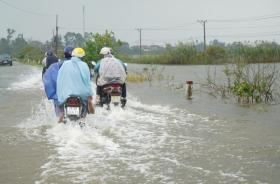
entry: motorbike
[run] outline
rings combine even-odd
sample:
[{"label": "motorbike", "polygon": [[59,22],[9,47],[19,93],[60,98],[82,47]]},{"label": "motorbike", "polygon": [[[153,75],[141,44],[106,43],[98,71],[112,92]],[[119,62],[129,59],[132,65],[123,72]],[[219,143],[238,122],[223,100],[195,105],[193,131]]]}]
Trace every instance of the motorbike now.
[{"label": "motorbike", "polygon": [[126,103],[126,99],[121,98],[122,90],[122,84],[116,83],[110,83],[110,84],[103,85],[101,90],[100,101],[99,106],[103,107],[103,105],[107,105],[107,109],[109,110],[110,108],[110,104],[114,104],[112,105],[117,106],[120,104],[123,109]]},{"label": "motorbike", "polygon": [[68,118],[71,121],[79,121],[80,126],[82,126],[85,124],[81,121],[82,115],[82,99],[80,97],[76,96],[72,96],[68,97],[64,105],[64,118],[65,124]]}]

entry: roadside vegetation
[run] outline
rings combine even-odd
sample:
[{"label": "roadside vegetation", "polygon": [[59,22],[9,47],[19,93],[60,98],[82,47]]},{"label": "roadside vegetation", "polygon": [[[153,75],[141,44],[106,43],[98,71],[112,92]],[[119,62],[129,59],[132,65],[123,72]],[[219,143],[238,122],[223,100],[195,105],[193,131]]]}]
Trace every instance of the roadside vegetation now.
[{"label": "roadside vegetation", "polygon": [[197,45],[190,43],[183,43],[181,42],[174,46],[167,44],[161,54],[157,55],[146,55],[133,57],[128,55],[122,56],[124,60],[126,60],[134,63],[153,64],[189,64],[193,65],[200,64],[221,64],[234,63],[242,60],[247,63],[269,63],[280,62],[280,45],[273,42],[257,41],[253,43],[246,43],[236,42],[231,44],[225,45],[214,43],[206,48],[205,52],[199,50]]},{"label": "roadside vegetation", "polygon": [[210,94],[224,98],[234,98],[238,104],[255,104],[260,103],[271,104],[275,104],[279,103],[280,97],[279,79],[280,77],[279,68],[280,66],[275,64],[267,64],[261,63],[253,64],[249,64],[241,60],[233,64],[226,65],[224,66],[223,75],[222,81],[217,79],[215,75],[216,72],[208,73],[207,81],[205,86],[209,89]]},{"label": "roadside vegetation", "polygon": [[[57,56],[63,58],[63,50],[64,46],[83,47],[86,52],[85,60],[91,68],[91,61],[97,61],[101,59],[99,53],[100,49],[104,46],[108,46],[112,48],[116,56],[125,62],[132,63],[150,64],[151,68],[144,68],[142,72],[138,73],[129,71],[128,76],[128,81],[135,82],[151,81],[156,79],[161,80],[167,80],[170,84],[173,76],[169,76],[164,79],[163,75],[163,71],[154,66],[160,64],[193,65],[197,65],[201,64],[206,65],[224,65],[224,79],[225,83],[217,82],[213,73],[209,73],[208,77],[206,80],[211,93],[225,97],[234,97],[238,103],[244,104],[263,103],[273,103],[279,99],[279,84],[277,84],[279,77],[279,68],[275,63],[280,63],[280,45],[274,42],[258,41],[253,43],[249,42],[236,42],[229,44],[222,43],[217,40],[212,41],[203,52],[203,43],[192,43],[179,42],[175,45],[167,44],[164,46],[151,45],[142,47],[142,55],[139,57],[139,46],[131,46],[126,42],[116,39],[113,32],[107,31],[103,34],[97,33],[85,33],[85,37],[79,33],[69,32],[64,35],[57,38],[58,51]],[[55,39],[53,38],[43,43],[39,41],[30,40],[26,40],[21,33],[15,36],[16,31],[8,28],[6,37],[0,38],[0,54],[6,53],[11,55],[19,61],[27,64],[40,65],[46,51],[54,48]]]},{"label": "roadside vegetation", "polygon": [[[86,33],[83,37],[80,33],[68,32],[64,35],[60,35],[57,40],[58,44],[58,56],[63,58],[63,48],[66,46],[83,47],[86,51],[86,63],[92,60],[96,61],[100,59],[99,51],[104,46],[112,47],[116,56],[127,62],[133,63],[152,64],[189,64],[193,65],[200,64],[218,64],[235,63],[241,60],[247,63],[271,63],[280,62],[280,45],[274,42],[258,41],[253,43],[249,42],[235,42],[230,44],[226,44],[217,40],[212,41],[203,52],[203,44],[198,42],[190,43],[180,42],[175,45],[167,44],[164,46],[154,45],[146,46],[142,46],[142,54],[140,58],[139,53],[139,46],[131,46],[126,42],[116,39],[114,33],[110,31],[106,31],[104,34],[96,33]],[[49,41],[43,42],[25,39],[21,33],[16,36],[16,31],[12,29],[7,29],[7,36],[0,38],[0,53],[6,53],[24,62],[34,63],[33,64],[40,63],[44,56],[44,53],[50,49],[54,49],[54,43],[55,39],[51,38]]]}]

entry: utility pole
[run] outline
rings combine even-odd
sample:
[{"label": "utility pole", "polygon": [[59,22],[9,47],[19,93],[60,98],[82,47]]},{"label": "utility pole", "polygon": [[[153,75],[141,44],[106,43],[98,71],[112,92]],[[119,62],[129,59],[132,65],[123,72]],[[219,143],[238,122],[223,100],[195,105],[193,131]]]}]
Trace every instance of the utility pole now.
[{"label": "utility pole", "polygon": [[58,53],[58,15],[56,15],[56,29],[55,42],[55,52],[57,56]]},{"label": "utility pole", "polygon": [[197,21],[203,25],[204,35],[204,53],[206,50],[206,32],[205,23],[208,21],[206,20],[199,20]]},{"label": "utility pole", "polygon": [[83,4],[83,35],[85,39],[85,6]]},{"label": "utility pole", "polygon": [[138,28],[135,30],[139,31],[139,38],[140,36],[139,40],[140,44],[139,42],[139,54],[141,58],[142,54],[142,28]]},{"label": "utility pole", "polygon": [[55,46],[55,30],[52,30],[52,37],[53,35],[52,39],[53,37],[53,42],[51,44],[51,49],[53,50]]}]

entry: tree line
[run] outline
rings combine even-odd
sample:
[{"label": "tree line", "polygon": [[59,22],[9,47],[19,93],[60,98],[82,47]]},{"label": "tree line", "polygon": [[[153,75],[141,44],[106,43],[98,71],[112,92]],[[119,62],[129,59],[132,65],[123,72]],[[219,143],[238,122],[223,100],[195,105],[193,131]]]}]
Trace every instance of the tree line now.
[{"label": "tree line", "polygon": [[[61,34],[58,39],[58,57],[63,58],[63,48],[70,45],[74,47],[83,47],[86,52],[85,62],[90,66],[92,60],[97,61],[102,58],[99,53],[100,49],[105,46],[111,47],[116,56],[126,62],[131,62],[149,64],[224,64],[225,68],[224,71],[226,84],[218,84],[215,79],[208,74],[207,82],[208,86],[213,90],[215,94],[221,94],[221,96],[232,96],[236,97],[239,103],[258,103],[262,102],[269,103],[274,103],[280,99],[278,80],[279,78],[279,71],[276,65],[264,64],[267,63],[280,63],[280,45],[275,42],[260,41],[250,42],[237,42],[226,44],[217,40],[212,41],[207,47],[205,51],[203,49],[203,44],[198,42],[192,43],[180,42],[175,45],[167,44],[165,46],[151,45],[142,47],[143,51],[141,56],[138,55],[140,47],[136,46],[129,46],[129,44],[116,38],[113,32],[107,31],[103,34],[97,33],[86,33],[84,37],[80,33],[68,32],[62,37]],[[26,40],[21,33],[15,36],[16,31],[12,29],[7,29],[7,36],[0,39],[0,54],[5,53],[11,54],[15,58],[22,62],[26,62],[30,64],[40,64],[45,52],[54,47],[54,40],[53,38],[43,43],[39,41],[30,40]],[[251,63],[257,63],[257,65],[251,65]]]},{"label": "tree line", "polygon": [[[142,52],[141,58],[139,55],[140,46],[131,46],[126,42],[116,38],[113,32],[109,31],[105,31],[103,34],[97,33],[87,33],[83,36],[81,33],[69,32],[63,35],[59,35],[57,40],[58,44],[58,56],[63,58],[63,48],[66,46],[81,47],[85,48],[87,55],[86,61],[101,59],[98,53],[103,46],[112,47],[116,55],[127,62],[143,63],[150,64],[150,63],[157,64],[216,64],[233,63],[237,61],[243,60],[248,63],[263,63],[280,62],[280,45],[275,42],[262,41],[248,42],[235,42],[227,44],[216,40],[210,42],[205,51],[203,49],[203,43],[197,41],[195,42],[179,42],[174,45],[170,44],[160,45],[145,45],[141,46]],[[45,42],[30,40],[32,39],[26,40],[23,36],[23,34],[16,34],[15,30],[8,28],[5,37],[0,38],[0,54],[7,53],[22,61],[34,61],[39,62],[44,57],[44,53],[48,50],[54,48],[54,37]]]}]

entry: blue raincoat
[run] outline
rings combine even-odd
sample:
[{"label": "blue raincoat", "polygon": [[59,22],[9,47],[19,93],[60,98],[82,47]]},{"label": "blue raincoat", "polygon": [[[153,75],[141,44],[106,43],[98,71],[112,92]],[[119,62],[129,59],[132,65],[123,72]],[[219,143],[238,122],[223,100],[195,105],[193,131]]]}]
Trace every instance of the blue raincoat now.
[{"label": "blue raincoat", "polygon": [[55,101],[59,100],[58,99],[56,91],[57,85],[57,78],[59,69],[62,64],[62,62],[58,62],[51,64],[49,68],[48,68],[43,76],[43,80],[45,92],[49,100],[52,99]]},{"label": "blue raincoat", "polygon": [[90,78],[90,73],[88,65],[78,58],[76,57],[72,57],[71,60],[65,61],[61,67],[58,73],[57,82],[57,92],[58,100],[59,104],[63,104],[70,95],[80,96],[83,99],[84,105],[87,101],[88,97],[93,95],[93,93]]}]

